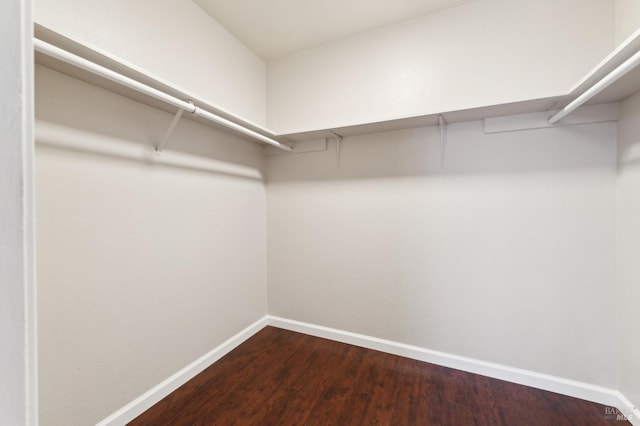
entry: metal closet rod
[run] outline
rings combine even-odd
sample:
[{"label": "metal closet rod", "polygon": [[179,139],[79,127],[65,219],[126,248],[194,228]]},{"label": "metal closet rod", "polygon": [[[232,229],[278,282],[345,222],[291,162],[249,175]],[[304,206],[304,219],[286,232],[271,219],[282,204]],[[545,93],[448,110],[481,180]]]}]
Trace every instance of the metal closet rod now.
[{"label": "metal closet rod", "polygon": [[187,101],[182,100],[97,64],[38,39],[34,38],[34,48],[36,51],[105,78],[136,91],[147,95],[190,113],[236,131],[251,138],[261,141],[286,151],[292,151],[292,148],[277,141],[210,112],[202,109]]},{"label": "metal closet rod", "polygon": [[640,51],[636,53],[599,81],[558,112],[547,121],[551,124],[554,124],[569,114],[595,96],[609,86],[621,78],[633,69],[640,64]]}]

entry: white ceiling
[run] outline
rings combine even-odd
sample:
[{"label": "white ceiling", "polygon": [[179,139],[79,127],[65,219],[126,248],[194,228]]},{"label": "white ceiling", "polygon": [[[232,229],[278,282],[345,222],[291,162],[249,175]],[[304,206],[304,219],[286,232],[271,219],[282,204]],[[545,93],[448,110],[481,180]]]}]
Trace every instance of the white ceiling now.
[{"label": "white ceiling", "polygon": [[271,59],[339,40],[364,32],[395,24],[402,21],[465,3],[471,0],[192,0],[197,4],[255,53],[265,59]]}]

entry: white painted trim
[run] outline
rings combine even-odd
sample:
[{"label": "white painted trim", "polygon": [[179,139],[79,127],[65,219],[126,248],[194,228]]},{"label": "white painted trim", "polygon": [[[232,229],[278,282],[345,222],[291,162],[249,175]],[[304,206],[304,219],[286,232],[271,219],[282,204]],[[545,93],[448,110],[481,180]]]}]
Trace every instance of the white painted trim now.
[{"label": "white painted trim", "polygon": [[26,380],[26,426],[37,426],[39,422],[38,346],[37,307],[36,245],[35,212],[35,145],[34,134],[35,112],[34,61],[33,38],[33,6],[31,1],[21,1],[22,33],[22,57],[23,123],[24,135],[22,143],[23,193],[23,253],[24,263],[23,268],[24,284],[25,346]]},{"label": "white painted trim", "polygon": [[121,426],[126,424],[131,421],[165,397],[224,356],[263,328],[267,325],[267,315],[244,329],[192,363],[168,378],[140,396],[95,425],[98,426]]},{"label": "white painted trim", "polygon": [[8,62],[0,68],[0,110],[3,116],[0,125],[0,334],[3,347],[0,354],[0,424],[28,426],[36,426],[38,421],[37,392],[36,302],[34,218],[33,209],[34,182],[33,165],[33,89],[32,6],[30,1],[11,0],[0,2],[0,33],[3,55]]},{"label": "white painted trim", "polygon": [[620,403],[616,407],[621,413],[625,415],[628,420],[635,426],[640,426],[640,407],[635,407],[632,402],[625,397],[621,392],[617,392]]},{"label": "white painted trim", "polygon": [[612,389],[545,374],[437,351],[397,342],[327,327],[302,322],[268,315],[268,324],[272,326],[371,349],[473,373],[574,397],[602,404],[616,408],[625,414],[632,413],[632,423],[638,426],[638,411],[620,392]]}]

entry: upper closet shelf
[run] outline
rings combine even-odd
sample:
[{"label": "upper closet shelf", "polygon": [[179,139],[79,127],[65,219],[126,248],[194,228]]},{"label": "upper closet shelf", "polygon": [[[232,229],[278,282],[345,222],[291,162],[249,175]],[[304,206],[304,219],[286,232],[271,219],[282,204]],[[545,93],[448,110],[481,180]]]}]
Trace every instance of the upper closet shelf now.
[{"label": "upper closet shelf", "polygon": [[[165,94],[181,102],[192,101],[195,105],[183,105],[179,107],[192,113],[191,117],[197,120],[208,120],[232,129],[236,132],[287,151],[292,149],[284,142],[334,137],[339,136],[344,137],[379,132],[438,125],[443,122],[450,123],[538,112],[547,112],[551,123],[563,124],[562,119],[580,105],[591,105],[618,102],[640,91],[640,33],[639,29],[610,54],[567,93],[551,97],[458,110],[437,112],[417,116],[393,118],[380,121],[276,135],[267,129],[195,97],[108,54],[78,43],[48,29],[36,24],[35,29],[36,38],[65,51]],[[172,104],[95,74],[89,71],[43,54],[36,52],[36,62],[81,79],[90,83],[169,112],[176,113],[176,104]]]},{"label": "upper closet shelf", "polygon": [[328,129],[323,129],[281,134],[280,136],[292,141],[297,141],[326,138],[333,138],[336,134],[345,137],[373,133],[415,128],[439,125],[439,116],[447,123],[481,120],[487,118],[531,113],[550,110],[560,100],[561,96],[544,98],[472,108],[468,109],[448,111],[409,117],[404,117],[353,125],[335,127]]},{"label": "upper closet shelf", "polygon": [[448,123],[477,120],[496,117],[542,112],[548,112],[548,120],[560,113],[552,123],[563,124],[563,118],[580,106],[585,105],[607,104],[618,102],[640,91],[640,28],[604,59],[567,93],[551,97],[461,110],[439,112],[435,113],[346,126],[292,133],[281,135],[291,140],[295,141],[328,137],[333,137],[333,132],[343,137],[361,134],[437,125],[440,116]]},{"label": "upper closet shelf", "polygon": [[554,107],[560,110],[549,120],[552,124],[557,122],[580,106],[618,102],[632,95],[640,90],[640,41],[640,28],[628,38],[581,80],[576,84],[569,94],[563,97]]},{"label": "upper closet shelf", "polygon": [[236,133],[286,151],[291,151],[291,147],[275,139],[275,135],[266,129],[239,117],[218,107],[209,104],[114,58],[89,48],[36,24],[34,44],[36,62],[81,79],[90,83],[166,111],[175,113],[177,108],[179,112],[170,127],[169,134],[184,111],[189,112],[192,118],[221,126]]}]

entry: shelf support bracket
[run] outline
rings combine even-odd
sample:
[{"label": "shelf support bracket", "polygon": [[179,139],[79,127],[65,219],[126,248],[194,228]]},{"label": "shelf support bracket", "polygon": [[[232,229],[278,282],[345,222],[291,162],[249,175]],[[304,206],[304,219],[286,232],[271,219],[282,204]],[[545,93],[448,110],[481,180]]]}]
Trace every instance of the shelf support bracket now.
[{"label": "shelf support bracket", "polygon": [[344,138],[340,135],[331,130],[329,130],[329,131],[336,142],[336,160],[338,167],[340,166],[341,150],[341,144]]},{"label": "shelf support bracket", "polygon": [[[164,136],[162,140],[155,149],[155,156],[160,157],[163,149],[165,148],[169,141],[169,140],[173,133],[184,112],[184,109],[179,109],[176,113]],[[193,101],[188,102],[193,105]]]},{"label": "shelf support bracket", "polygon": [[440,132],[440,166],[443,167],[444,165],[446,150],[447,123],[443,116],[444,115],[438,115],[438,125]]}]

